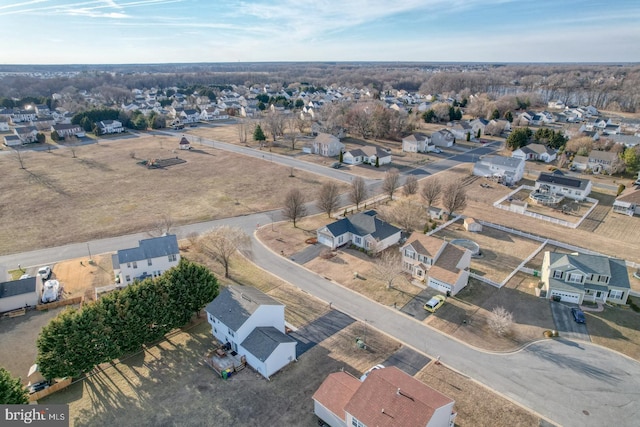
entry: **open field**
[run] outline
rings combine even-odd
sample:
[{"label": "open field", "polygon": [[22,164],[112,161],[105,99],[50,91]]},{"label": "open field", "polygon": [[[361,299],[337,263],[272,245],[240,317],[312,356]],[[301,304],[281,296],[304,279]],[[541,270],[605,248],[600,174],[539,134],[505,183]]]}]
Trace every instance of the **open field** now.
[{"label": "open field", "polygon": [[[289,177],[289,168],[268,162],[197,145],[193,150],[176,150],[179,138],[145,135],[133,136],[77,147],[75,159],[70,149],[62,148],[44,152],[25,152],[25,170],[20,169],[16,161],[9,155],[0,156],[0,166],[6,175],[0,184],[0,193],[12,203],[3,205],[3,221],[0,227],[0,253],[4,254],[135,232],[157,230],[164,217],[168,217],[174,226],[178,225],[276,208],[281,204],[280,199],[289,188],[298,187],[305,193],[309,193],[325,180],[321,177],[298,170],[293,178]],[[149,169],[138,164],[140,160],[173,158],[177,156],[187,162],[163,169]],[[271,193],[275,197],[264,197]]]},{"label": "open field", "polygon": [[454,239],[469,239],[480,245],[482,257],[472,258],[471,267],[473,272],[499,283],[510,273],[517,268],[522,261],[539,247],[539,243],[489,227],[483,227],[482,232],[474,233],[465,231],[462,225],[462,221],[459,221],[438,232],[433,235],[448,241]]}]

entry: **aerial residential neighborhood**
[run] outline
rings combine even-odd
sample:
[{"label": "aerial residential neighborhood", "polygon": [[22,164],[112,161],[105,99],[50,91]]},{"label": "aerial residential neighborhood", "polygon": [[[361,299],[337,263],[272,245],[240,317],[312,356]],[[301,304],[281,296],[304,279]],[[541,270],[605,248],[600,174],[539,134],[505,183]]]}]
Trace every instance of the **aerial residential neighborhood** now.
[{"label": "aerial residential neighborhood", "polygon": [[[422,426],[635,426],[640,408],[640,119],[637,7],[615,0],[606,9],[585,5],[503,2],[314,3],[275,5],[265,2],[204,4],[154,1],[57,4],[26,2],[0,7],[8,42],[0,74],[0,216],[0,424],[52,421],[67,426]],[[36,51],[27,31],[54,23],[57,29]]]}]

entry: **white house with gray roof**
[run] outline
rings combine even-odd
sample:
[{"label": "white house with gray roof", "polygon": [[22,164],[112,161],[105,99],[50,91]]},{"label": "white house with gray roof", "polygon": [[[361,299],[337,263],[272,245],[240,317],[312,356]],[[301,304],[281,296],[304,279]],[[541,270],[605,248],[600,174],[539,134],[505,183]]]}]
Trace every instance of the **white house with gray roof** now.
[{"label": "white house with gray roof", "polygon": [[497,179],[502,183],[507,185],[511,185],[520,181],[524,174],[524,167],[525,163],[523,159],[496,155],[491,155],[482,158],[474,164],[473,175]]},{"label": "white house with gray roof", "polygon": [[400,239],[402,230],[377,218],[377,212],[373,210],[368,211],[359,213],[342,219],[317,229],[317,236],[318,242],[333,249],[348,244],[352,244],[358,247],[374,253],[381,251],[392,245],[396,244]]},{"label": "white house with gray roof", "polygon": [[590,193],[592,186],[592,184],[590,180],[550,173],[541,172],[535,183],[535,190],[543,193],[545,192],[564,196],[576,200],[584,200]]},{"label": "white house with gray roof", "polygon": [[565,302],[581,304],[585,301],[605,303],[610,302],[621,304],[626,304],[630,289],[629,279],[625,260],[603,256],[582,254],[577,253],[569,254],[546,251],[544,255],[541,276],[543,287],[546,291],[547,298],[551,299],[555,297]]},{"label": "white house with gray roof", "polygon": [[29,306],[33,307],[37,305],[39,301],[40,290],[42,283],[40,276],[36,276],[23,279],[4,282],[0,282],[0,313],[15,310]]},{"label": "white house with gray roof", "polygon": [[511,157],[526,160],[542,161],[546,163],[551,162],[556,159],[556,151],[553,149],[542,144],[532,143],[525,146],[519,148],[513,151]]},{"label": "white house with gray roof", "polygon": [[148,277],[157,277],[167,270],[178,265],[180,258],[180,253],[176,235],[167,235],[159,237],[141,240],[138,247],[120,250],[112,257],[112,262],[115,274],[119,279],[119,283],[123,285],[128,285],[137,279],[141,280]]},{"label": "white house with gray roof", "polygon": [[234,285],[224,288],[216,298],[206,306],[207,317],[212,329],[213,336],[221,343],[227,345],[229,349],[246,358],[247,363],[255,370],[267,379],[275,373],[296,359],[296,349],[297,341],[285,334],[284,305],[276,300],[253,287]]}]

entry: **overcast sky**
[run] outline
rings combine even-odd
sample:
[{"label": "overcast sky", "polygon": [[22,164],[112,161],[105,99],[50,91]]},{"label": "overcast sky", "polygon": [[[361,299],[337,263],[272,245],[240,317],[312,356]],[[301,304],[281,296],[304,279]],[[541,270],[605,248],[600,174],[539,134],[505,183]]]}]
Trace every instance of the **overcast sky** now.
[{"label": "overcast sky", "polygon": [[270,61],[426,61],[491,62],[640,62],[640,1],[630,0],[277,0],[136,0],[76,1],[42,0],[20,1],[0,0],[0,64],[67,64]]}]

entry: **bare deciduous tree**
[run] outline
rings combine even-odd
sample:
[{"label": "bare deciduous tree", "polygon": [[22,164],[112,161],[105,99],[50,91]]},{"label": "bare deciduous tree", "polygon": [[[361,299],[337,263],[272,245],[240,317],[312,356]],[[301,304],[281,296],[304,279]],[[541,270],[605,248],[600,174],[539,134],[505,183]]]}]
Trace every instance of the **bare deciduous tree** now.
[{"label": "bare deciduous tree", "polygon": [[465,188],[462,181],[453,181],[446,185],[444,191],[443,200],[443,204],[448,213],[450,219],[455,211],[463,211],[467,204],[467,197]]},{"label": "bare deciduous tree", "polygon": [[284,131],[284,116],[277,110],[270,111],[265,117],[264,120],[265,127],[267,132],[271,134],[274,143],[276,141],[277,137],[283,135]]},{"label": "bare deciduous tree", "polygon": [[351,187],[350,194],[350,199],[352,203],[356,204],[356,209],[359,209],[359,204],[364,201],[367,197],[367,193],[368,193],[365,181],[362,177],[355,177],[352,182]]},{"label": "bare deciduous tree", "polygon": [[249,252],[251,245],[251,241],[248,235],[242,229],[224,225],[226,226],[217,227],[206,233],[199,239],[198,246],[201,252],[218,262],[224,267],[226,279],[230,277],[229,272],[232,257],[239,252],[244,253]]},{"label": "bare deciduous tree", "polygon": [[487,322],[489,326],[497,335],[502,336],[506,335],[510,330],[513,323],[513,314],[509,312],[503,307],[495,307],[492,311],[488,318]]},{"label": "bare deciduous tree", "polygon": [[173,225],[173,221],[172,217],[168,214],[164,214],[154,222],[153,229],[147,233],[154,237],[158,237],[169,234]]},{"label": "bare deciduous tree", "polygon": [[417,193],[418,189],[418,181],[415,175],[410,175],[406,178],[403,189],[403,193],[405,196],[409,196]]},{"label": "bare deciduous tree", "polygon": [[390,248],[390,249],[383,251],[376,260],[374,264],[374,276],[386,284],[387,289],[391,288],[392,283],[395,278],[403,272],[402,263],[402,259],[399,251],[395,248]]},{"label": "bare deciduous tree", "polygon": [[13,155],[15,159],[18,163],[20,167],[20,169],[26,169],[25,164],[25,154],[19,149],[14,149]]},{"label": "bare deciduous tree", "polygon": [[323,184],[320,190],[316,204],[319,209],[326,213],[330,217],[333,210],[334,210],[338,207],[339,199],[339,188],[337,184],[332,182],[327,183]]},{"label": "bare deciduous tree", "polygon": [[422,205],[406,200],[402,200],[395,203],[393,206],[387,207],[381,211],[381,215],[385,221],[394,223],[398,225],[405,231],[410,232],[424,227],[427,217],[426,213]]},{"label": "bare deciduous tree", "polygon": [[287,131],[286,138],[291,145],[291,151],[295,150],[295,146],[297,141],[298,121],[295,115],[291,115],[286,121],[286,125]]},{"label": "bare deciduous tree", "polygon": [[240,121],[237,128],[238,130],[239,141],[242,145],[247,143],[248,135],[248,131],[246,123],[244,121]]},{"label": "bare deciduous tree", "polygon": [[421,194],[424,199],[427,203],[428,207],[429,208],[438,201],[441,195],[442,191],[442,185],[439,178],[433,177],[425,182],[422,188]]},{"label": "bare deciduous tree", "polygon": [[301,190],[297,188],[293,188],[287,193],[285,197],[283,211],[283,216],[293,222],[294,228],[296,227],[296,221],[302,217],[306,215],[307,211],[305,204],[305,198]]},{"label": "bare deciduous tree", "polygon": [[393,195],[395,191],[399,188],[400,184],[400,175],[398,170],[394,168],[386,172],[384,178],[382,185],[382,189],[385,193],[389,195],[390,199],[393,199]]}]

